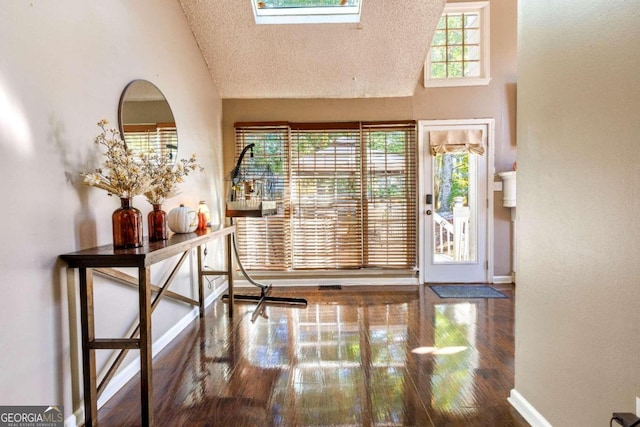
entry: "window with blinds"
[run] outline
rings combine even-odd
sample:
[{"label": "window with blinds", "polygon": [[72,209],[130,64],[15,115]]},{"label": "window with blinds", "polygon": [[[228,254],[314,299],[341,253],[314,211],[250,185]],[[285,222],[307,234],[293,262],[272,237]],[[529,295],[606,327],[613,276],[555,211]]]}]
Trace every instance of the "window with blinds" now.
[{"label": "window with blinds", "polygon": [[362,152],[359,123],[327,125],[318,126],[301,124],[291,124],[291,166],[292,242],[292,269],[329,269],[358,268],[362,266],[363,241],[361,237],[363,229],[362,206]]},{"label": "window with blinds", "polygon": [[247,124],[235,127],[235,134],[236,160],[246,145],[254,143],[253,156],[245,155],[244,162],[247,166],[258,165],[268,165],[274,177],[275,188],[272,194],[277,202],[277,215],[261,218],[239,218],[235,220],[237,241],[242,263],[245,268],[252,269],[283,271],[291,269],[290,216],[291,211],[290,204],[289,167],[289,126],[285,123],[272,123],[270,124]]},{"label": "window with blinds", "polygon": [[370,123],[362,125],[363,145],[366,149],[364,166],[366,187],[366,196],[364,200],[364,213],[367,219],[364,237],[366,243],[364,260],[366,266],[395,267],[405,267],[414,266],[417,258],[416,242],[417,230],[417,178],[416,137],[415,126],[404,123]]},{"label": "window with blinds", "polygon": [[240,255],[245,268],[257,270],[291,270],[383,268],[412,268],[416,266],[417,251],[416,170],[416,122],[380,123],[349,122],[345,123],[236,123],[236,157],[249,143],[254,143],[254,157],[246,160],[253,162],[267,162],[281,184],[277,215],[265,218],[240,218],[236,220]]}]

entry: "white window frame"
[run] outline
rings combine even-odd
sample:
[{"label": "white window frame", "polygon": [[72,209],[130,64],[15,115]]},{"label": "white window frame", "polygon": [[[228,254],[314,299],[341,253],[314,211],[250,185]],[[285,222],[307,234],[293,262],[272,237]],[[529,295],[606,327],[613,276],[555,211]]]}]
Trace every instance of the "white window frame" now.
[{"label": "white window frame", "polygon": [[256,24],[304,24],[327,23],[359,23],[360,19],[362,4],[364,0],[360,0],[358,6],[320,7],[278,8],[257,8],[255,0],[251,0],[253,10]]},{"label": "white window frame", "polygon": [[490,74],[490,1],[473,2],[447,3],[444,8],[443,15],[457,13],[479,13],[480,21],[480,77],[462,77],[432,78],[430,74],[431,72],[431,48],[430,48],[425,61],[424,72],[424,87],[447,87],[488,85],[491,79]]}]

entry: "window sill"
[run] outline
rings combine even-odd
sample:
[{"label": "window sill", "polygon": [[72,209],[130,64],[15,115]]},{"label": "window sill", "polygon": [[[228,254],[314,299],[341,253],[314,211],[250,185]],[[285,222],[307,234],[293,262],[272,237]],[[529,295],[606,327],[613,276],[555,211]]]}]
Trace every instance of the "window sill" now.
[{"label": "window sill", "polygon": [[424,83],[424,87],[452,87],[475,86],[485,86],[490,84],[491,78],[487,77],[488,78],[471,78],[449,79],[426,79]]},{"label": "window sill", "polygon": [[[252,278],[267,280],[309,279],[316,280],[328,279],[361,278],[415,278],[417,275],[417,268],[407,268],[399,269],[369,268],[371,269],[335,270],[306,270],[284,271],[254,270],[247,270]],[[241,276],[237,279],[242,280]]]}]

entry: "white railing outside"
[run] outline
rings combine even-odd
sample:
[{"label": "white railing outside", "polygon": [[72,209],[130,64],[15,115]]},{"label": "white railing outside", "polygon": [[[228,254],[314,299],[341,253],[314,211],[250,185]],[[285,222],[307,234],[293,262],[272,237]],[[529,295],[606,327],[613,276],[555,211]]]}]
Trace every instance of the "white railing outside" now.
[{"label": "white railing outside", "polygon": [[434,219],[434,231],[435,255],[443,255],[453,259],[452,247],[454,240],[454,229],[453,225],[440,215],[434,212],[433,215]]},{"label": "white railing outside", "polygon": [[466,206],[462,206],[462,200],[455,200],[455,204],[453,210],[453,224],[442,216],[434,212],[433,214],[434,226],[434,244],[436,256],[443,256],[453,261],[468,261],[470,257],[469,230],[470,208]]}]

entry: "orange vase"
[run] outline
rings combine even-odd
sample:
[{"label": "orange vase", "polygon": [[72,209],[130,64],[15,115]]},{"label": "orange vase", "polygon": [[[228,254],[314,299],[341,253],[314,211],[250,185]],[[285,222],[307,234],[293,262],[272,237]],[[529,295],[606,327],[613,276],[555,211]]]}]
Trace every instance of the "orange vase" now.
[{"label": "orange vase", "polygon": [[197,215],[198,215],[198,225],[197,230],[202,230],[206,229],[207,225],[206,213],[199,211]]}]

